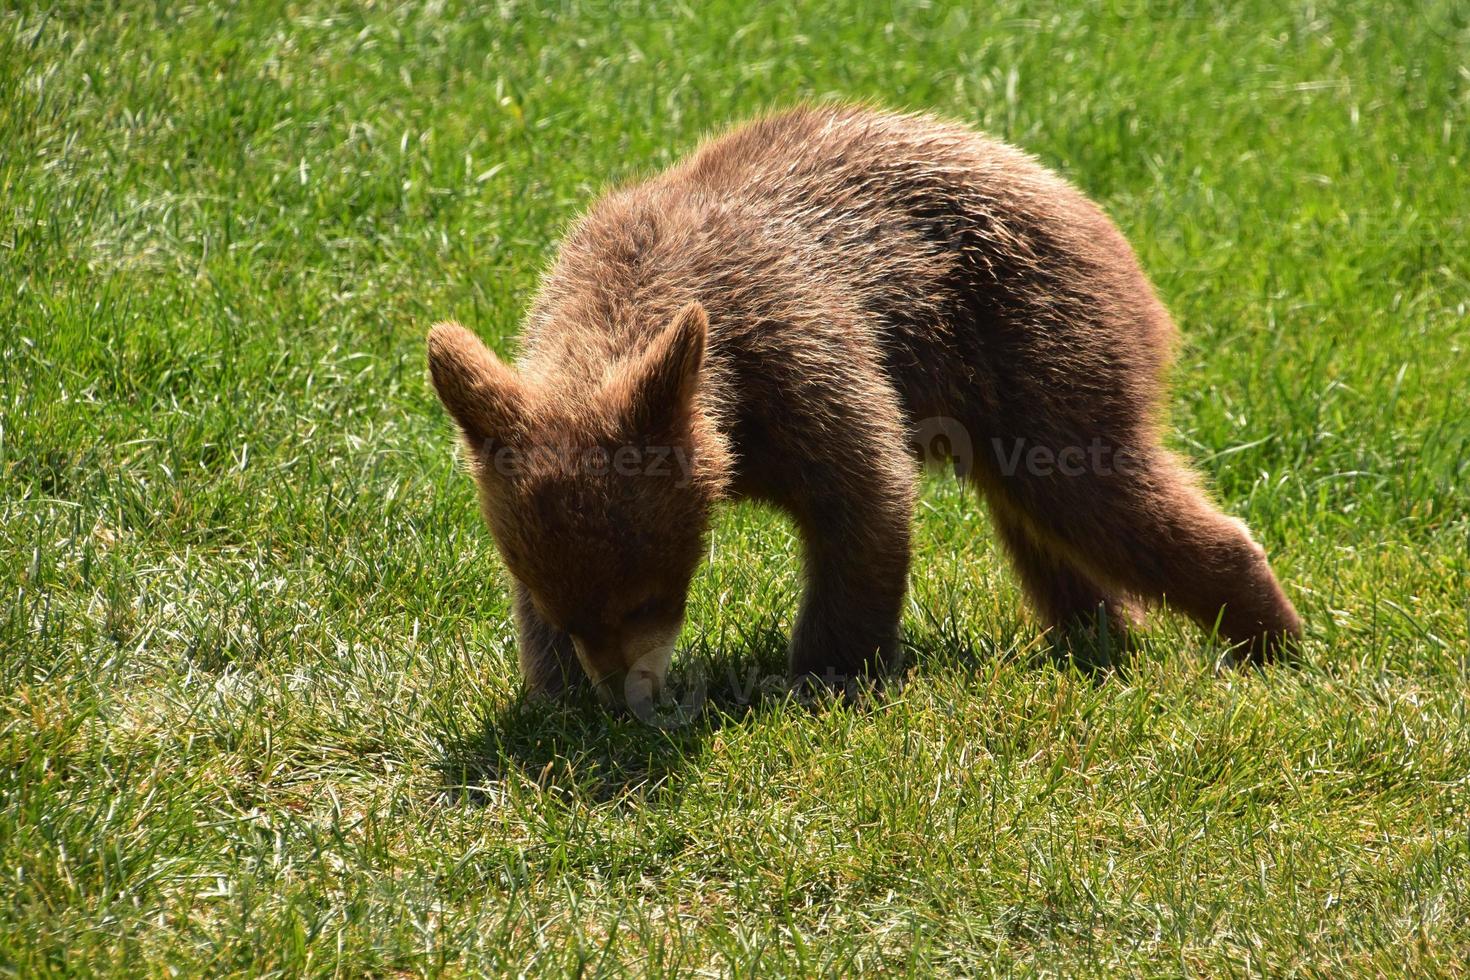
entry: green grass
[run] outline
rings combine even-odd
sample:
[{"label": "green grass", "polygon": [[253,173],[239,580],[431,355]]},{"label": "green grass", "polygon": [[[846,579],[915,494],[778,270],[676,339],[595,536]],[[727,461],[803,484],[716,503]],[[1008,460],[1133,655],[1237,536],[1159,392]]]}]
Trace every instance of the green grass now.
[{"label": "green grass", "polygon": [[[75,3],[0,9],[0,974],[362,974],[500,971],[927,972],[1445,974],[1470,971],[1470,310],[1470,12],[1454,2],[1000,2],[976,10],[879,2],[653,5],[617,2],[325,6],[308,0],[229,7]],[[938,478],[926,488],[906,631],[913,647],[906,685],[874,703],[811,709],[740,689],[779,668],[800,568],[788,525],[749,507],[724,513],[696,584],[681,669],[709,672],[712,699],[694,724],[664,732],[578,704],[550,710],[520,705],[504,584],[423,369],[423,333],[432,319],[456,315],[508,351],[523,307],[566,222],[607,184],[662,168],[711,129],[769,106],[827,96],[867,97],[962,118],[1031,149],[1103,202],[1129,235],[1183,328],[1172,437],[1265,543],[1311,630],[1303,667],[1217,671],[1219,648],[1173,616],[1158,617],[1128,670],[1092,677],[1046,654],[972,497]]]}]

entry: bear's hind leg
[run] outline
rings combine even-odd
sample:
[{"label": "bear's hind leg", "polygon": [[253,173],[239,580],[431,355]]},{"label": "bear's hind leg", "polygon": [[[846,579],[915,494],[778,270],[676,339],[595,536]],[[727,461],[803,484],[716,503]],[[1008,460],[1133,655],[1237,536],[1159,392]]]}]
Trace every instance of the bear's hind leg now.
[{"label": "bear's hind leg", "polygon": [[1031,520],[1070,558],[1098,580],[1147,599],[1163,599],[1209,630],[1217,625],[1223,638],[1241,645],[1250,660],[1267,660],[1302,635],[1301,621],[1270,569],[1265,553],[1240,522],[1220,512],[1197,486],[1193,476],[1175,457],[1160,449],[1131,456],[1126,471],[1033,482],[1026,486]]},{"label": "bear's hind leg", "polygon": [[1124,595],[1101,585],[1070,560],[1028,531],[1022,519],[1006,512],[992,500],[992,519],[1025,593],[1042,621],[1064,642],[1081,637],[1102,641],[1116,638],[1125,642],[1128,629],[1137,624],[1137,616]]}]

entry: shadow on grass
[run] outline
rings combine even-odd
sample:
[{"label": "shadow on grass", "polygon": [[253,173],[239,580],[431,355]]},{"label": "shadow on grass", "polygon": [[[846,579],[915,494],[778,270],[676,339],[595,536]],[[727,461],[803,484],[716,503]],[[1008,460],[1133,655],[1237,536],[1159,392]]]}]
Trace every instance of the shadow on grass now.
[{"label": "shadow on grass", "polygon": [[1060,670],[1073,669],[1097,685],[1115,677],[1126,680],[1131,672],[1134,660],[1144,647],[1144,641],[1137,631],[1114,628],[1074,630],[1056,635],[1048,632],[1042,642],[1042,648],[1053,664]]},{"label": "shadow on grass", "polygon": [[941,671],[963,668],[978,670],[1000,661],[1014,661],[1034,669],[1048,664],[1061,672],[1073,670],[1097,684],[1115,677],[1127,679],[1136,658],[1146,651],[1146,625],[1109,622],[1100,609],[1097,621],[1065,630],[1044,630],[1031,621],[1018,619],[1006,626],[975,637],[959,626],[965,619],[956,608],[924,611],[916,622],[906,625],[904,673],[908,677],[924,676]]},{"label": "shadow on grass", "polygon": [[[769,712],[824,710],[832,695],[793,694],[785,671],[786,636],[772,624],[723,652],[698,642],[670,677],[668,706],[653,718],[605,710],[587,688],[575,689],[553,700],[523,697],[481,717],[469,730],[446,729],[440,767],[447,789],[469,802],[493,802],[506,779],[524,779],[542,787],[605,803],[631,793],[643,795],[675,786],[681,774],[699,763],[717,731]],[[1128,635],[1082,632],[1058,638],[1023,630],[1009,637],[985,637],[979,645],[951,631],[920,631],[907,642],[903,665],[882,686],[856,694],[856,704],[871,706],[916,677],[958,668],[976,669],[997,659],[1016,658],[1034,667],[1050,662],[1062,669],[1075,669],[1096,683],[1126,672],[1137,645]]]},{"label": "shadow on grass", "polygon": [[523,697],[482,717],[468,732],[452,728],[444,732],[445,750],[440,766],[447,788],[470,802],[489,802],[496,797],[496,785],[515,777],[597,801],[609,801],[629,793],[646,793],[674,785],[680,774],[699,762],[709,741],[722,727],[797,703],[786,690],[784,665],[785,637],[773,627],[741,640],[725,655],[700,642],[682,658],[686,663],[670,673],[670,704],[655,717],[643,718],[602,708],[589,688],[576,688],[554,699]]}]

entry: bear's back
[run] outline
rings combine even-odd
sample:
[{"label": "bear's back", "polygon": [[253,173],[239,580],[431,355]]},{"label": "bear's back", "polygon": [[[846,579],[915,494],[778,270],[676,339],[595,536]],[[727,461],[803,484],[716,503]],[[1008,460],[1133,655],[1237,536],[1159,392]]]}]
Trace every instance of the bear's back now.
[{"label": "bear's back", "polygon": [[[1136,324],[1154,349],[1166,347],[1171,328],[1121,234],[1093,202],[1024,152],[967,128],[923,115],[891,113],[852,105],[804,106],[747,123],[707,142],[685,160],[646,181],[609,193],[572,227],[528,319],[523,351],[581,383],[603,375],[608,364],[643,346],[686,301],[698,300],[708,308],[714,347],[755,353],[777,343],[790,355],[792,338],[825,331],[824,321],[858,320],[904,390],[934,390],[986,360],[998,337],[1019,343],[1040,360],[1055,360],[1102,320]],[[1116,349],[1116,344],[1088,343],[1088,349]]]}]

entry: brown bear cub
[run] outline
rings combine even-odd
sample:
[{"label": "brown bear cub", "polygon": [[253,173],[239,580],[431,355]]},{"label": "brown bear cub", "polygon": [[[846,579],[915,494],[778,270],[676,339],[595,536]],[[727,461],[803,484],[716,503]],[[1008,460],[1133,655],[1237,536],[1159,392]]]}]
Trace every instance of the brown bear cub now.
[{"label": "brown bear cub", "polygon": [[1063,629],[1127,620],[1135,601],[1165,600],[1261,660],[1301,633],[1300,621],[1245,527],[1213,506],[1185,464],[1161,445],[1162,405],[1175,328],[1121,233],[1093,202],[1023,152],[955,124],[857,107],[806,107],[752,122],[709,142],[670,171],[601,199],[570,231],[528,314],[517,365],[504,365],[469,331],[451,322],[434,326],[427,343],[433,385],[464,434],[486,521],[513,578],[523,676],[531,691],[554,692],[584,673],[606,697],[648,700],[662,685],[714,505],[736,497],[766,501],[791,514],[805,543],[806,586],[789,645],[792,675],[842,683],[893,666],[910,555],[917,463],[931,441],[983,492],[1025,590],[1048,625]]}]

